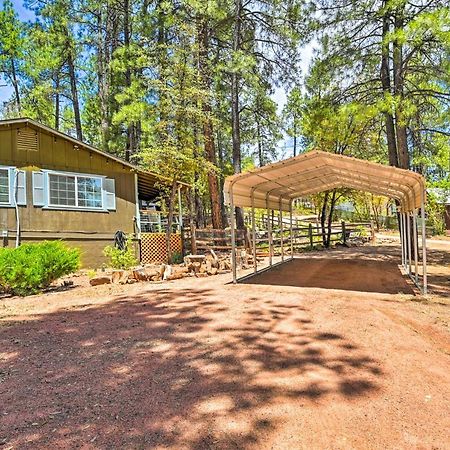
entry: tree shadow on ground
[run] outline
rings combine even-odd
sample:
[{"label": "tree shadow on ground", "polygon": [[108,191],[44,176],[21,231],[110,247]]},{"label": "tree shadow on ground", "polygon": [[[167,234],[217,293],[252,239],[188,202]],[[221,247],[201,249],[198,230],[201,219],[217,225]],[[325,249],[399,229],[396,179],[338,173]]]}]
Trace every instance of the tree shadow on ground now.
[{"label": "tree shadow on ground", "polygon": [[156,289],[130,297],[122,296],[107,304],[81,307],[33,317],[29,321],[9,322],[0,328],[1,357],[0,362],[0,442],[19,448],[148,448],[161,447],[198,449],[258,447],[278,427],[277,405],[292,403],[312,406],[339,397],[352,401],[364,396],[377,395],[383,368],[340,332],[325,329],[315,322],[311,312],[303,304],[287,305],[274,299],[258,300],[249,296],[237,308],[229,309],[226,291],[219,299],[216,292],[203,289]]}]

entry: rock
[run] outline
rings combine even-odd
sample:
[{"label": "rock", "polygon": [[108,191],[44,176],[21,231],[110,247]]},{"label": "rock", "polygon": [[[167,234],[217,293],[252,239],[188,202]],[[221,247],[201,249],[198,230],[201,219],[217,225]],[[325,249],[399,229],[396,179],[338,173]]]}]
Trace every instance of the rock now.
[{"label": "rock", "polygon": [[167,280],[172,274],[172,266],[168,265],[166,265],[165,268],[165,270],[163,274],[163,280]]},{"label": "rock", "polygon": [[91,279],[90,280],[90,285],[93,286],[101,285],[106,284],[110,284],[111,282],[111,278],[108,276],[97,276]]},{"label": "rock", "polygon": [[112,283],[117,284],[125,284],[128,278],[129,274],[129,272],[124,270],[115,270],[112,272],[111,279]]},{"label": "rock", "polygon": [[140,281],[147,281],[147,275],[144,269],[142,268],[137,268],[132,271],[132,276],[135,280]]},{"label": "rock", "polygon": [[145,275],[146,273],[147,280],[151,279],[156,276],[160,276],[159,268],[157,269],[153,267],[149,267],[144,269]]},{"label": "rock", "polygon": [[184,274],[180,272],[174,272],[169,276],[168,276],[167,280],[174,280],[179,279],[184,277]]},{"label": "rock", "polygon": [[196,276],[199,277],[206,277],[209,275],[205,272],[199,272],[201,273],[197,273]]},{"label": "rock", "polygon": [[208,275],[216,275],[218,273],[218,269],[216,267],[212,267],[207,271]]},{"label": "rock", "polygon": [[190,263],[194,263],[197,262],[201,264],[204,261],[205,257],[204,255],[188,255],[184,257],[184,261],[188,266]]}]

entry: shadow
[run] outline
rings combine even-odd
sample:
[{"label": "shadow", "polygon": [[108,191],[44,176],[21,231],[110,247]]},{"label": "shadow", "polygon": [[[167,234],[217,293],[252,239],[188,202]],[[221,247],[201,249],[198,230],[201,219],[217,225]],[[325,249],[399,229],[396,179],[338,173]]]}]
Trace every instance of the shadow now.
[{"label": "shadow", "polygon": [[407,294],[415,294],[411,285],[402,274],[397,263],[388,259],[381,261],[375,258],[350,258],[348,252],[345,258],[319,257],[303,257],[293,259],[264,272],[259,273],[240,282],[244,284],[276,285],[285,286],[316,288],[394,294],[402,293]]},{"label": "shadow", "polygon": [[263,443],[279,429],[278,417],[301,402],[315,408],[319,402],[341,400],[348,401],[379,394],[379,378],[384,373],[377,363],[339,330],[325,330],[306,307],[289,307],[279,300],[244,298],[230,307],[229,293],[205,289],[153,288],[132,296],[116,296],[113,301],[90,307],[82,306],[34,316],[26,320],[5,322],[0,328],[0,443],[16,448],[148,448],[161,447],[197,449],[218,448],[245,448]]}]

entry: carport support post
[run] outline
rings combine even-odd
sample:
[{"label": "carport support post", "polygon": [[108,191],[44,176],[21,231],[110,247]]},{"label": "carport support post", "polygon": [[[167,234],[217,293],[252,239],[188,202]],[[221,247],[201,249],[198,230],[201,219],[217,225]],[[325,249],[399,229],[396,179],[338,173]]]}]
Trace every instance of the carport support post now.
[{"label": "carport support post", "polygon": [[417,210],[418,209],[414,208],[413,213],[413,229],[414,249],[415,274],[415,278],[416,286],[418,283],[418,246],[417,225]]},{"label": "carport support post", "polygon": [[411,240],[411,227],[410,214],[408,211],[407,216],[407,236],[408,256],[408,270],[410,275],[411,275],[412,261]]},{"label": "carport support post", "polygon": [[269,254],[269,265],[272,266],[272,222],[271,211],[268,207],[267,209],[268,229],[268,234]]},{"label": "carport support post", "polygon": [[283,216],[281,203],[281,199],[280,198],[279,207],[279,212],[280,230],[280,234],[281,260],[284,261],[284,250],[283,246],[284,242],[283,237]]},{"label": "carport support post", "polygon": [[422,254],[423,276],[423,294],[426,295],[427,293],[427,265],[426,244],[426,232],[425,209],[425,204],[424,199],[426,195],[426,191],[424,191],[421,205],[422,227]]},{"label": "carport support post", "polygon": [[404,235],[404,215],[402,211],[400,214],[400,237],[401,241],[402,261],[402,266],[405,267],[405,254]]},{"label": "carport support post", "polygon": [[254,197],[253,192],[252,190],[251,199],[251,210],[252,230],[252,252],[253,256],[254,272],[255,274],[257,272],[257,268],[256,249],[256,229],[255,218]]},{"label": "carport support post", "polygon": [[236,249],[235,236],[236,232],[235,227],[235,212],[234,208],[233,189],[233,184],[231,184],[229,193],[230,195],[230,216],[231,238],[231,251],[232,269],[233,283],[235,284],[237,283],[236,262]]},{"label": "carport support post", "polygon": [[293,213],[292,209],[293,201],[291,201],[290,204],[290,238],[291,254],[291,258],[292,260],[294,256],[293,241]]},{"label": "carport support post", "polygon": [[404,257],[403,248],[403,242],[402,237],[403,233],[402,218],[402,213],[400,213],[398,214],[399,222],[400,238],[401,248],[401,260],[403,266]]}]

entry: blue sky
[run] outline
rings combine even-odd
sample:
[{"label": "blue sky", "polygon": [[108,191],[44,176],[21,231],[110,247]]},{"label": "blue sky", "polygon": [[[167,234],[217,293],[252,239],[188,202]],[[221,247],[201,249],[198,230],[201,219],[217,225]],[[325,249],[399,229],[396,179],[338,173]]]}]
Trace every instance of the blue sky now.
[{"label": "blue sky", "polygon": [[[22,21],[29,21],[34,19],[34,13],[28,9],[23,6],[23,0],[11,0],[19,16]],[[10,98],[12,93],[12,88],[9,86],[5,86],[5,79],[4,81],[0,75],[0,104]]]}]

